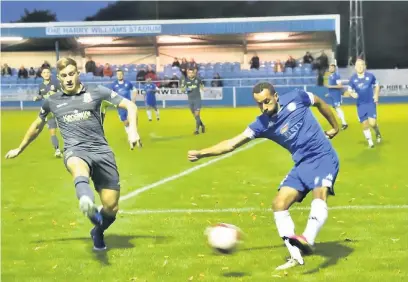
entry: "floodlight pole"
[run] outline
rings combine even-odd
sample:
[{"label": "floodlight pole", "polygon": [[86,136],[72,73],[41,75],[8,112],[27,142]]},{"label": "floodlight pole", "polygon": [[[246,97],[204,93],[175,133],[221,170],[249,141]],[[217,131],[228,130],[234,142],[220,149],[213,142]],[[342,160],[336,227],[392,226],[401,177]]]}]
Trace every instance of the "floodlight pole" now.
[{"label": "floodlight pole", "polygon": [[56,59],[58,62],[59,59],[59,42],[57,39],[55,42]]},{"label": "floodlight pole", "polygon": [[366,60],[365,45],[364,35],[363,16],[363,0],[350,0],[350,9],[349,32],[349,39],[348,62],[349,67],[355,64],[356,59],[360,58]]}]

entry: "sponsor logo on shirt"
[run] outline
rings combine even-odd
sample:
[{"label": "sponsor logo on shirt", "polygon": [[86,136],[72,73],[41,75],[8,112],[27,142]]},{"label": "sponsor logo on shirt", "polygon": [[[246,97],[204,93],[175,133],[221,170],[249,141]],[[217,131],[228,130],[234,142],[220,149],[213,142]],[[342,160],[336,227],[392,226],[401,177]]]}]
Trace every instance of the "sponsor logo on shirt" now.
[{"label": "sponsor logo on shirt", "polygon": [[303,124],[303,122],[301,121],[291,126],[290,127],[289,123],[285,124],[280,130],[280,132],[285,138],[290,139],[294,137],[302,126]]},{"label": "sponsor logo on shirt", "polygon": [[64,121],[64,122],[68,123],[75,122],[83,120],[87,120],[92,115],[90,111],[79,111],[75,110],[73,114],[67,114],[62,117]]}]

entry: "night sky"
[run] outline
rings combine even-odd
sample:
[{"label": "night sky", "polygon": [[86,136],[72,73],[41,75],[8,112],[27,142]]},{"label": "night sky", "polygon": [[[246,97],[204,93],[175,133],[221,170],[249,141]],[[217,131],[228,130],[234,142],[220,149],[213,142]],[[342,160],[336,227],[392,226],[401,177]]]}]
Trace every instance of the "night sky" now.
[{"label": "night sky", "polygon": [[36,10],[49,10],[56,14],[58,21],[82,21],[88,16],[92,16],[100,9],[106,7],[109,3],[113,3],[116,1],[71,1],[67,2],[63,1],[1,1],[1,22],[6,23],[19,20],[24,13],[24,7],[30,11]]}]

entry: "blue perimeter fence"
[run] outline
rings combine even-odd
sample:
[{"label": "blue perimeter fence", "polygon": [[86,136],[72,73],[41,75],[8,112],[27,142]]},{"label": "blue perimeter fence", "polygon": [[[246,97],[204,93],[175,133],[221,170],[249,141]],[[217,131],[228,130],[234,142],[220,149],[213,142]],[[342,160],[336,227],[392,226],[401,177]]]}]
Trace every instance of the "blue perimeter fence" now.
[{"label": "blue perimeter fence", "polygon": [[[202,105],[208,107],[233,107],[231,108],[242,107],[255,106],[252,94],[252,87],[246,86],[234,87],[206,88],[206,92],[211,92],[210,95],[203,95]],[[41,100],[36,102],[32,101],[32,97],[38,93],[38,85],[25,85],[25,87],[21,85],[1,85],[1,110],[14,109],[39,108],[42,104]],[[157,95],[158,105],[164,108],[171,107],[183,107],[187,106],[187,96],[183,94],[178,88],[166,88],[160,90],[162,94]],[[294,85],[292,86],[276,86],[275,88],[278,93],[282,95],[285,93],[297,88],[310,92],[318,96],[331,105],[331,98],[326,96],[328,89],[320,86]],[[380,96],[380,103],[408,103],[408,96]],[[356,100],[349,97],[343,97],[343,104],[355,104]],[[143,95],[139,95],[136,104],[139,106],[144,106]]]}]

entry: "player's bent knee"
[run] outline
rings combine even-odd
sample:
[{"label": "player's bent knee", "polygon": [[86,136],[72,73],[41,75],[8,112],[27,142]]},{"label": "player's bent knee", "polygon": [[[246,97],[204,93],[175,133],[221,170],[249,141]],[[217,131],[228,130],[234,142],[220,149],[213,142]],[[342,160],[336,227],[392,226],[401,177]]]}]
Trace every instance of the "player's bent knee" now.
[{"label": "player's bent knee", "polygon": [[277,196],[275,198],[272,203],[272,207],[273,211],[283,211],[289,209],[291,205],[299,199],[299,192],[296,190],[292,188],[288,187],[282,187],[279,192]]},{"label": "player's bent knee", "polygon": [[113,203],[103,203],[103,207],[104,211],[108,213],[108,214],[112,214],[112,215],[116,214],[119,210],[119,206],[117,202],[115,203],[111,202]]},{"label": "player's bent knee", "polygon": [[68,170],[70,171],[73,176],[73,177],[82,176],[89,176],[89,167],[87,163],[83,160],[81,158],[75,157],[70,157],[66,162]]},{"label": "player's bent knee", "polygon": [[316,199],[320,199],[326,201],[327,201],[328,194],[329,188],[327,187],[320,187],[313,189],[313,198]]}]

